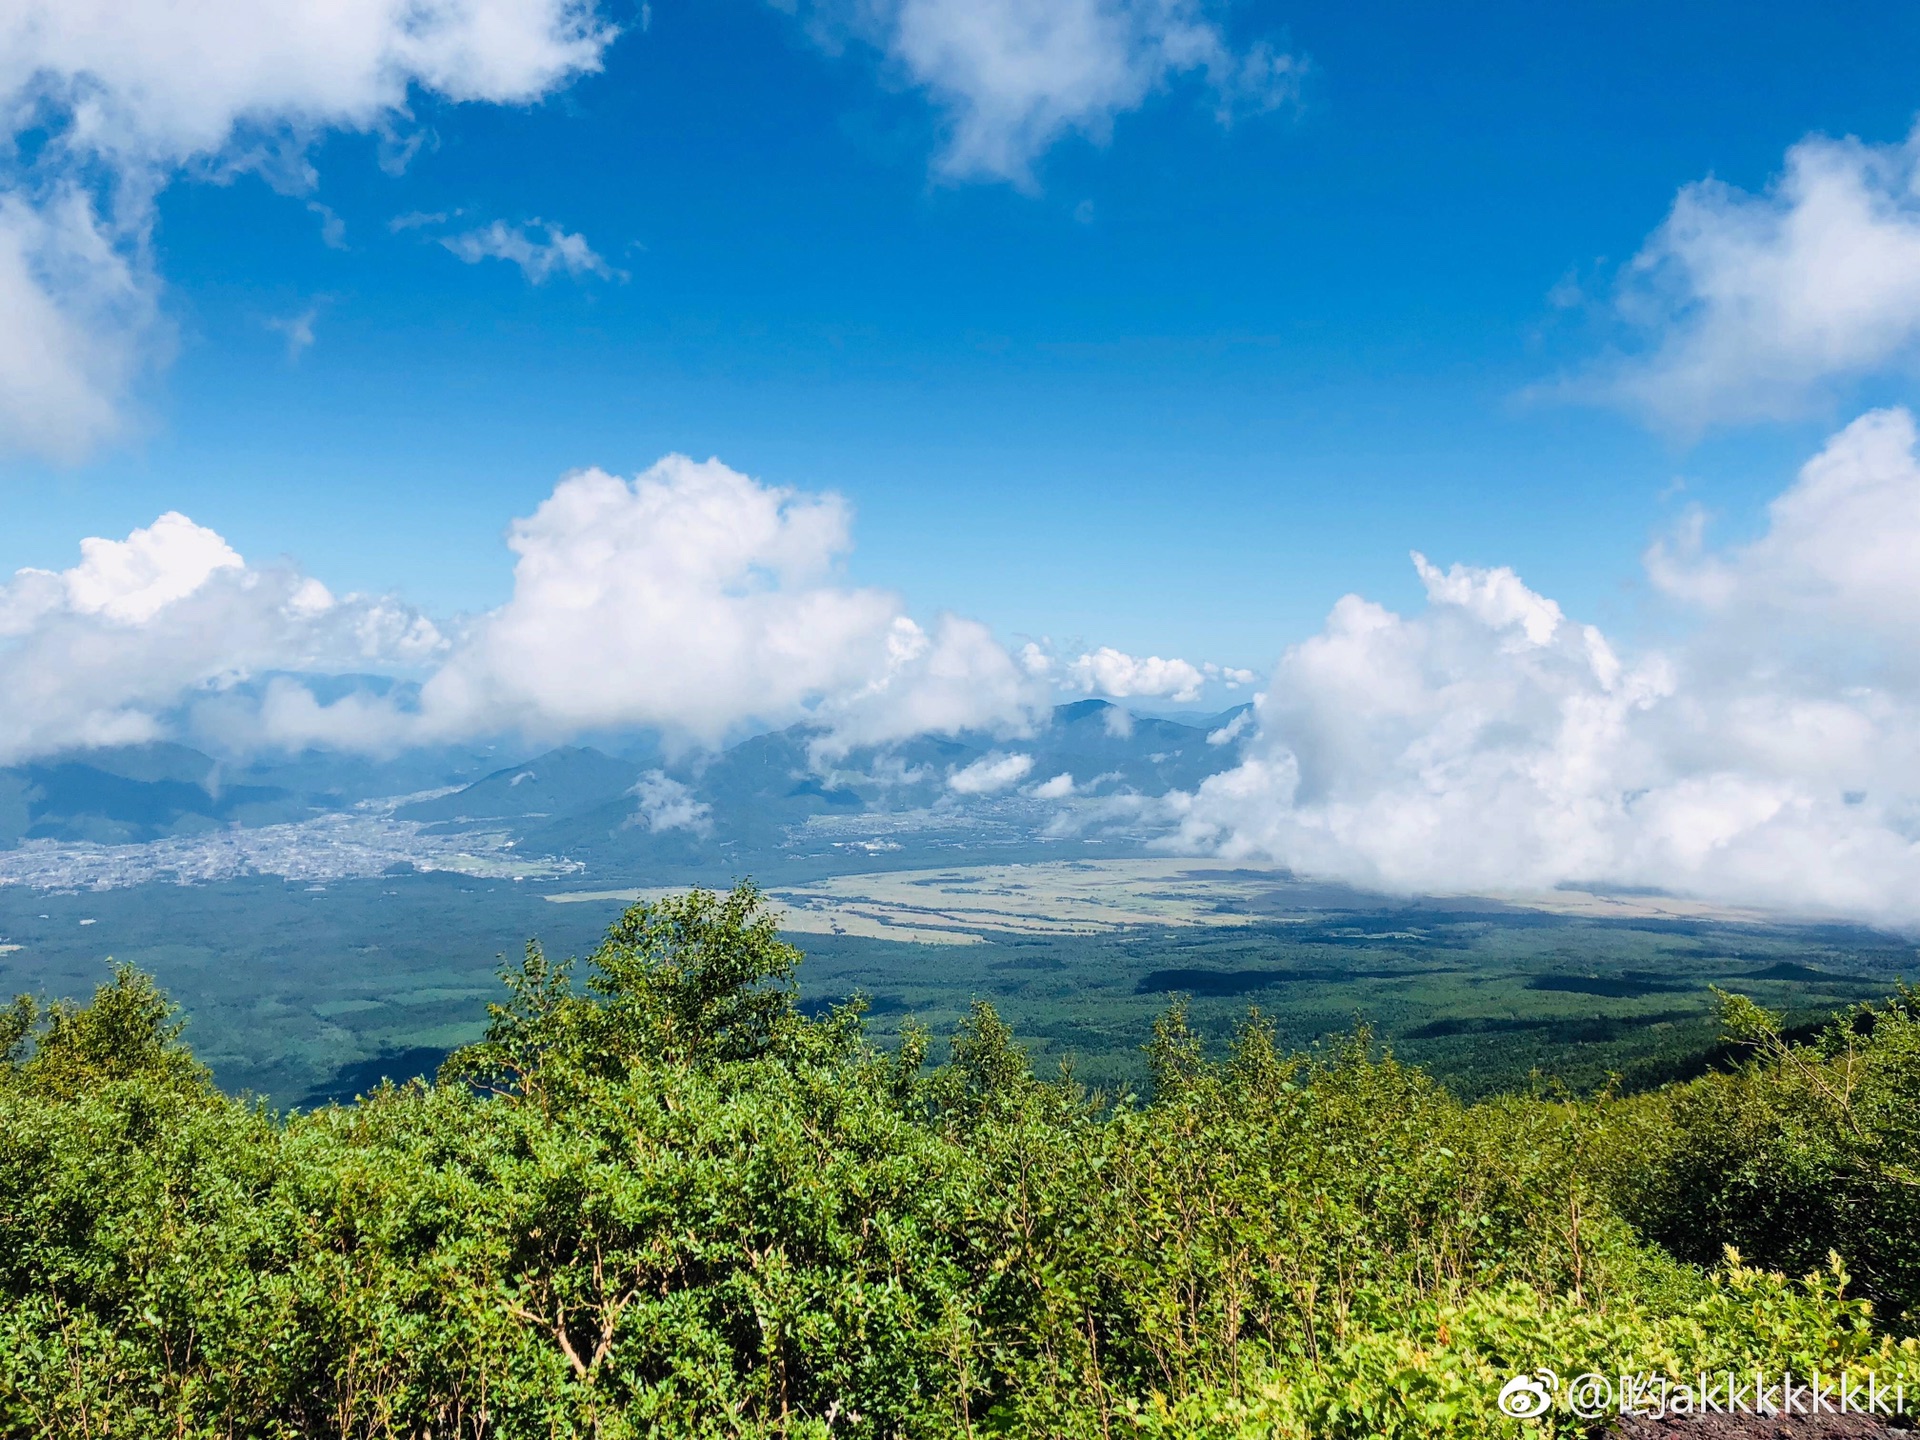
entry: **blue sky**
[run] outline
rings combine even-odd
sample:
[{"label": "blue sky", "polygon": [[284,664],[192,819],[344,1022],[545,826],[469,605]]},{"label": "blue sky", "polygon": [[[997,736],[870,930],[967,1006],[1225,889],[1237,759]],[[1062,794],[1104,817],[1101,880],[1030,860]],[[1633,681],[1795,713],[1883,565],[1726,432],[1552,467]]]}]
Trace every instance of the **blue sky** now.
[{"label": "blue sky", "polygon": [[[512,580],[500,533],[577,465],[634,473],[669,451],[714,457],[772,484],[841,491],[855,506],[853,578],[902,591],[917,614],[952,607],[1010,639],[1037,635],[1263,668],[1350,590],[1405,607],[1421,593],[1406,553],[1516,569],[1573,613],[1631,633],[1642,617],[1639,551],[1687,500],[1702,502],[1737,536],[1839,422],[1912,388],[1901,372],[1856,377],[1800,417],[1675,436],[1615,407],[1526,397],[1620,338],[1606,307],[1616,278],[1688,184],[1711,176],[1758,191],[1809,132],[1898,142],[1920,101],[1910,65],[1920,14],[1899,6],[1238,6],[1218,16],[1233,45],[1264,39],[1308,62],[1297,100],[1220,125],[1202,81],[1179,74],[1115,115],[1104,139],[1067,133],[1037,154],[1030,185],[940,173],[947,114],[930,90],[858,40],[833,55],[792,15],[744,0],[659,0],[644,27],[626,6],[600,72],[555,85],[539,104],[450,103],[415,88],[407,132],[431,135],[399,175],[380,167],[382,141],[341,125],[311,140],[312,187],[170,172],[157,201],[153,262],[175,349],[133,385],[134,430],[70,464],[17,453],[5,464],[0,569],[69,566],[80,535],[120,535],[178,508],[257,561],[288,553],[335,590],[394,590],[437,614],[499,605]],[[510,262],[462,263],[437,237],[540,217],[584,238],[618,275],[528,279]],[[311,311],[313,342],[294,355],[278,325]],[[310,202],[328,207],[344,228],[332,247]],[[445,224],[389,230],[409,213],[447,213]]]}]

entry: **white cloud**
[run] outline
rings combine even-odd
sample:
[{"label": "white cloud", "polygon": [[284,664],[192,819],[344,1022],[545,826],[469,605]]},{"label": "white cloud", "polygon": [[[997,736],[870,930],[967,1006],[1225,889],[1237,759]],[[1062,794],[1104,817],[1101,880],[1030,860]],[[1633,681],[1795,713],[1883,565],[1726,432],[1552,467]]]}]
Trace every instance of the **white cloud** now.
[{"label": "white cloud", "polygon": [[159,316],[157,283],[148,264],[142,227],[123,232],[97,214],[91,195],[72,182],[55,182],[32,194],[7,189],[0,170],[0,450],[31,451],[63,461],[77,460],[93,443],[120,433],[125,423],[121,401],[135,372],[166,347],[166,330]]},{"label": "white cloud", "polygon": [[1209,662],[1197,665],[1180,658],[1138,657],[1106,645],[1069,659],[1058,659],[1044,645],[1029,641],[1019,653],[1018,662],[1031,677],[1056,681],[1063,689],[1115,698],[1165,698],[1184,703],[1196,700],[1209,682],[1219,682],[1231,691],[1254,681],[1252,671],[1225,667]]},{"label": "white cloud", "polygon": [[1233,743],[1252,728],[1255,722],[1256,712],[1254,708],[1240,710],[1228,723],[1209,733],[1205,739],[1210,746],[1223,746]]},{"label": "white cloud", "polygon": [[387,116],[405,113],[413,86],[458,102],[529,103],[576,74],[595,68],[611,34],[591,6],[575,0],[365,0],[345,5],[328,0],[207,0],[188,6],[153,0],[16,0],[0,17],[0,91],[13,107],[36,102],[66,120],[65,144],[129,163],[168,164],[225,151],[239,129],[310,131],[335,126],[371,130]]},{"label": "white cloud", "polygon": [[1802,414],[1835,384],[1913,359],[1920,336],[1920,132],[1919,128],[1902,143],[1875,147],[1853,139],[1808,138],[1787,151],[1784,172],[1760,195],[1710,179],[1688,185],[1625,274],[1618,300],[1619,314],[1646,342],[1638,353],[1596,370],[1575,385],[1575,391],[1625,404],[1669,428],[1690,433],[1712,425]]},{"label": "white cloud", "polygon": [[1182,659],[1163,659],[1157,656],[1138,658],[1110,647],[1100,647],[1065,664],[1064,682],[1083,691],[1119,698],[1142,697],[1165,697],[1182,703],[1196,699],[1208,678],[1201,669]]},{"label": "white cloud", "polygon": [[[565,232],[560,226],[536,219],[522,226],[510,227],[497,219],[487,226],[442,239],[441,245],[470,265],[492,257],[517,265],[532,284],[543,284],[556,273],[563,273],[576,278],[589,275],[612,279],[618,274],[593,250],[583,235]],[[544,231],[544,238],[534,238],[538,231]]]},{"label": "white cloud", "polygon": [[1769,506],[1769,527],[1760,539],[1725,556],[1704,551],[1704,516],[1692,513],[1676,538],[1654,544],[1646,556],[1650,576],[1661,589],[1712,614],[1760,621],[1773,633],[1815,627],[1822,632],[1908,641],[1920,611],[1920,474],[1915,468],[1916,429],[1913,416],[1903,408],[1865,414],[1832,439],[1822,453],[1805,466],[1795,483]]},{"label": "white cloud", "polygon": [[193,738],[205,737],[223,747],[244,752],[262,749],[296,751],[312,748],[379,754],[398,753],[418,741],[417,718],[381,694],[355,690],[322,703],[308,687],[291,676],[274,676],[257,699],[222,689],[194,700],[190,725]]},{"label": "white cloud", "polygon": [[313,305],[294,315],[283,318],[270,318],[265,322],[268,328],[284,335],[287,343],[287,356],[289,363],[295,362],[304,351],[312,346],[315,340],[314,327],[318,317],[319,306]]},{"label": "white cloud", "polygon": [[[393,217],[388,223],[389,233],[399,234],[412,230],[437,226],[445,224],[451,217],[449,212],[431,212],[411,211]],[[455,216],[461,212],[450,212]]]},{"label": "white cloud", "polygon": [[1075,786],[1072,774],[1063,772],[1033,787],[1030,794],[1041,799],[1063,799],[1071,797],[1075,792]]},{"label": "white cloud", "polygon": [[893,620],[882,665],[869,680],[848,693],[827,698],[818,715],[833,728],[814,748],[816,758],[831,759],[855,745],[877,745],[922,734],[981,730],[1010,735],[1028,733],[1037,722],[1046,702],[1045,687],[995,640],[986,625],[961,617],[943,614],[930,633],[904,615]]},{"label": "white cloud", "polygon": [[[1766,530],[1747,544],[1713,548],[1700,521],[1648,551],[1649,575],[1683,622],[1665,650],[1630,651],[1572,617],[1509,570],[1415,563],[1428,603],[1409,616],[1348,595],[1321,632],[1287,651],[1252,714],[1217,733],[1241,741],[1241,763],[1188,795],[1116,802],[1109,817],[1138,829],[1157,813],[1182,845],[1408,891],[1518,890],[1578,881],[1660,886],[1729,901],[1920,923],[1920,577],[1920,435],[1910,414],[1872,412],[1838,434],[1769,509]],[[842,501],[765,486],[718,463],[671,457],[632,481],[589,470],[569,477],[509,537],[517,556],[513,598],[451,642],[425,618],[392,600],[335,596],[297,570],[252,568],[219,535],[173,513],[121,540],[89,539],[70,570],[21,570],[0,592],[0,762],[78,745],[152,738],[183,722],[238,744],[322,744],[375,749],[458,735],[656,725],[692,741],[716,742],[746,723],[823,725],[823,755],[935,729],[1031,733],[1054,665],[1010,654],[980,625],[949,615],[922,627],[889,592],[849,586],[837,572],[851,540]],[[234,682],[273,671],[371,666],[432,670],[416,704],[363,691],[326,705],[294,679],[243,690]],[[955,795],[995,794],[1033,779],[1034,757],[1009,745],[946,777]],[[637,824],[698,827],[690,798],[656,782],[635,790]],[[1103,782],[1058,774],[1030,786],[1037,798],[1086,797]],[[1066,824],[1099,823],[1102,801],[1079,798]]]},{"label": "white cloud", "polygon": [[882,667],[898,610],[892,595],[834,584],[834,567],[850,545],[847,507],[835,496],[810,496],[764,486],[720,463],[671,456],[631,481],[593,469],[565,477],[532,516],[514,523],[507,541],[516,556],[513,598],[479,623],[469,641],[425,687],[425,709],[448,727],[561,729],[654,724],[713,742],[750,715],[773,721],[797,719],[819,697],[853,689]]},{"label": "white cloud", "polygon": [[243,568],[245,563],[217,533],[199,526],[177,512],[167,512],[148,527],[132,532],[124,542],[92,537],[81,541],[82,564],[60,573],[32,570],[17,571],[14,582],[0,593],[8,603],[0,612],[0,635],[22,634],[49,612],[63,608],[77,614],[135,623],[151,620],[161,609],[201,588],[216,571]]},{"label": "white cloud", "polygon": [[[1920,435],[1910,414],[1895,409],[1866,415],[1835,436],[1769,509],[1766,530],[1748,543],[1715,548],[1700,519],[1648,550],[1647,568],[1682,637],[1652,651],[1618,645],[1504,569],[1414,563],[1428,598],[1411,616],[1348,595],[1319,634],[1287,650],[1254,710],[1215,735],[1240,741],[1240,764],[1184,796],[1089,800],[1107,777],[1037,779],[1030,794],[1064,801],[1062,825],[1160,820],[1181,845],[1407,891],[1524,890],[1580,881],[1657,886],[1730,901],[1920,924],[1920,552]],[[294,569],[250,567],[221,536],[173,513],[121,540],[89,539],[70,570],[21,570],[0,591],[0,760],[199,727],[237,744],[321,744],[370,749],[516,729],[538,735],[655,725],[691,742],[716,743],[747,724],[816,723],[823,757],[927,731],[994,731],[1004,747],[946,778],[952,793],[984,796],[1035,780],[1033,758],[1011,743],[1038,723],[1057,664],[1037,646],[1012,655],[980,624],[947,615],[922,626],[892,593],[849,585],[838,569],[850,546],[850,515],[840,499],[768,487],[721,464],[671,457],[631,481],[592,470],[569,476],[508,537],[517,559],[511,599],[452,638],[395,600],[334,595]],[[362,691],[327,705],[294,679],[240,688],[266,672],[370,667],[432,672],[415,702]],[[699,825],[671,789],[636,790],[636,824]]]},{"label": "white cloud", "polygon": [[998,792],[1018,783],[1033,769],[1034,761],[1030,754],[992,752],[980,759],[950,774],[947,781],[948,788],[960,795],[978,795]]},{"label": "white cloud", "polygon": [[345,221],[329,206],[316,200],[308,200],[306,206],[307,210],[319,219],[322,243],[329,248],[344,251],[347,247]]},{"label": "white cloud", "polygon": [[689,788],[657,769],[645,772],[629,793],[637,802],[635,813],[628,823],[658,833],[678,828],[705,834],[711,829],[710,806],[696,799]]},{"label": "white cloud", "polygon": [[810,9],[815,32],[833,46],[849,33],[879,50],[908,83],[927,91],[947,120],[947,141],[936,168],[949,179],[990,178],[1030,186],[1033,162],[1061,137],[1075,132],[1103,142],[1116,116],[1134,110],[1177,75],[1203,76],[1222,124],[1238,113],[1271,109],[1296,98],[1304,62],[1263,42],[1236,50],[1202,0],[824,0]]},{"label": "white cloud", "polygon": [[422,693],[427,725],[470,732],[511,728],[550,734],[603,726],[654,726],[701,743],[715,743],[743,723],[784,724],[808,718],[831,727],[822,754],[932,731],[1024,728],[1045,696],[983,625],[948,615],[928,630],[905,614],[896,595],[839,583],[836,567],[850,546],[848,509],[839,498],[768,487],[719,463],[672,455],[630,482],[594,469],[565,478],[533,516],[515,523],[508,540],[517,557],[513,597],[482,621]]},{"label": "white cloud", "polygon": [[[976,622],[945,614],[923,627],[891,592],[845,584],[837,572],[850,543],[848,510],[840,498],[768,487],[721,464],[671,456],[630,481],[593,469],[565,477],[536,512],[511,527],[515,588],[506,605],[447,631],[391,597],[335,596],[319,581],[289,568],[253,569],[216,533],[172,512],[124,540],[86,539],[80,564],[67,571],[23,570],[0,589],[0,691],[14,698],[13,715],[0,721],[0,762],[113,736],[155,736],[184,723],[233,748],[315,744],[363,751],[515,731],[532,738],[559,738],[598,728],[652,727],[683,744],[716,745],[746,725],[815,724],[814,758],[826,765],[856,747],[938,732],[1030,733],[1046,711],[1047,687]],[[361,691],[324,703],[294,678],[240,691],[234,685],[270,671],[319,672],[370,668],[426,674],[416,698]]]},{"label": "white cloud", "polygon": [[1254,671],[1244,668],[1218,666],[1210,661],[1201,667],[1207,678],[1220,680],[1229,691],[1254,683],[1258,678]]},{"label": "white cloud", "polygon": [[1459,607],[1494,631],[1518,629],[1530,645],[1544,646],[1554,638],[1564,618],[1557,604],[1529,590],[1511,568],[1481,569],[1454,564],[1446,573],[1438,570],[1421,553],[1413,552],[1411,558],[1431,601]]},{"label": "white cloud", "polygon": [[400,743],[406,736],[389,708],[357,699],[322,708],[298,685],[269,686],[263,703],[236,710],[225,692],[240,679],[279,668],[346,669],[423,663],[445,647],[431,623],[390,600],[351,596],[339,601],[316,582],[288,568],[253,569],[217,534],[173,512],[120,541],[93,538],[82,542],[82,561],[66,571],[22,570],[0,587],[0,706],[0,764],[56,750],[157,739],[179,723],[176,711],[209,705],[209,721],[238,743],[338,743],[350,735],[357,747]]},{"label": "white cloud", "polygon": [[1920,554],[1920,475],[1912,417],[1898,411],[1867,415],[1836,437],[1770,509],[1768,530],[1751,544],[1715,553],[1699,532],[1649,551],[1651,576],[1680,609],[1686,637],[1665,649],[1625,656],[1594,627],[1573,622],[1509,571],[1420,565],[1429,604],[1410,618],[1350,595],[1337,604],[1322,633],[1285,652],[1240,765],[1170,804],[1183,844],[1406,891],[1519,890],[1579,881],[1658,886],[1729,902],[1920,922],[1920,585],[1902,558]]},{"label": "white cloud", "polygon": [[[456,101],[527,104],[597,64],[613,33],[582,0],[313,0],[17,0],[0,10],[0,108],[9,116],[9,139],[35,132],[33,145],[0,146],[0,445],[70,460],[124,429],[126,398],[141,373],[165,358],[168,331],[158,318],[160,285],[147,246],[155,194],[180,173],[261,169],[284,188],[311,188],[305,144],[327,128],[379,130],[405,114],[416,92]],[[321,206],[325,235],[337,242],[338,228]]]}]

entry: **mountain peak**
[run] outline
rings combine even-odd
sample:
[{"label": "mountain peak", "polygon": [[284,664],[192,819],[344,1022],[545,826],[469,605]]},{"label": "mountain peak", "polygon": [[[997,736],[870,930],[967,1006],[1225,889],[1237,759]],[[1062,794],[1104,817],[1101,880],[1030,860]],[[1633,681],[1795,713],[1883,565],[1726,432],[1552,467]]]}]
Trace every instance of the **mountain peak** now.
[{"label": "mountain peak", "polygon": [[1095,698],[1058,705],[1053,709],[1053,723],[1071,725],[1090,718],[1103,717],[1105,713],[1119,708],[1107,700]]}]

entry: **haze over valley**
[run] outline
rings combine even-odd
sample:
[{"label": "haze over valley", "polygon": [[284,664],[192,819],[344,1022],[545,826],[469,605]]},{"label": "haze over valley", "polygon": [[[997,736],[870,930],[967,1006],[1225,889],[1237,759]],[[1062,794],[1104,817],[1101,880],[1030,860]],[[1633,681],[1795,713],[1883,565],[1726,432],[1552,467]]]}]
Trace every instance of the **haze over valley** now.
[{"label": "haze over valley", "polygon": [[874,1035],[890,1039],[910,1017],[944,1027],[990,995],[1044,1058],[1068,1059],[1087,1080],[1123,1088],[1144,1083],[1139,1039],[1170,994],[1191,994],[1195,1023],[1220,1036],[1255,1002],[1299,1045],[1367,1016],[1394,1045],[1469,1092],[1511,1084],[1539,1069],[1580,1085],[1620,1071],[1642,1085],[1683,1072],[1716,1043],[1708,985],[1734,982],[1801,1013],[1878,994],[1911,970],[1919,952],[1899,933],[1646,890],[1588,886],[1399,896],[1191,851],[1180,832],[1181,797],[1244,764],[1250,708],[1156,716],[1086,699],[1057,707],[1025,737],[959,734],[820,756],[821,727],[802,725],[671,756],[651,737],[555,748],[501,765],[503,745],[420,749],[382,762],[314,750],[293,758],[227,758],[166,742],[60,755],[0,771],[6,849],[0,849],[0,989],[82,993],[115,957],[154,973],[185,1005],[195,1046],[224,1084],[303,1106],[433,1070],[453,1047],[478,1037],[498,966],[530,937],[559,954],[581,953],[627,904],[751,876],[767,890],[788,936],[810,954],[802,1002],[819,1008],[863,993]]}]

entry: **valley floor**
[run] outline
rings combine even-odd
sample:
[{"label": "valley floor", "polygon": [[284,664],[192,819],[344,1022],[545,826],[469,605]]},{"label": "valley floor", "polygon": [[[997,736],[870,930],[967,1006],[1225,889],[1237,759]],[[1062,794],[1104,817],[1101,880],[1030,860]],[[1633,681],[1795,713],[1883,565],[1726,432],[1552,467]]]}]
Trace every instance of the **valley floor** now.
[{"label": "valley floor", "polygon": [[[1692,1071],[1717,1042],[1710,985],[1742,990],[1795,1015],[1820,1014],[1877,996],[1920,968],[1910,941],[1857,927],[1782,922],[1659,896],[1556,892],[1545,896],[1391,898],[1203,861],[1140,857],[903,868],[771,882],[788,933],[810,956],[800,976],[802,1006],[814,1010],[863,992],[875,1038],[891,1044],[910,1016],[942,1035],[981,997],[1007,1013],[1045,1071],[1066,1060],[1086,1082],[1118,1090],[1140,1086],[1151,1020],[1178,994],[1191,996],[1194,1025],[1218,1040],[1255,1004],[1293,1047],[1368,1021],[1381,1038],[1467,1095],[1531,1086],[1537,1075],[1588,1091],[1617,1073],[1634,1086]],[[500,965],[536,937],[555,955],[584,953],[630,899],[679,887],[615,887],[438,872],[310,882],[255,875],[196,885],[162,883],[60,893],[0,884],[0,992],[84,995],[107,973],[109,957],[149,970],[184,1006],[192,1042],[223,1085],[295,1106],[348,1097],[390,1076],[430,1073],[447,1051],[479,1035]]]}]

